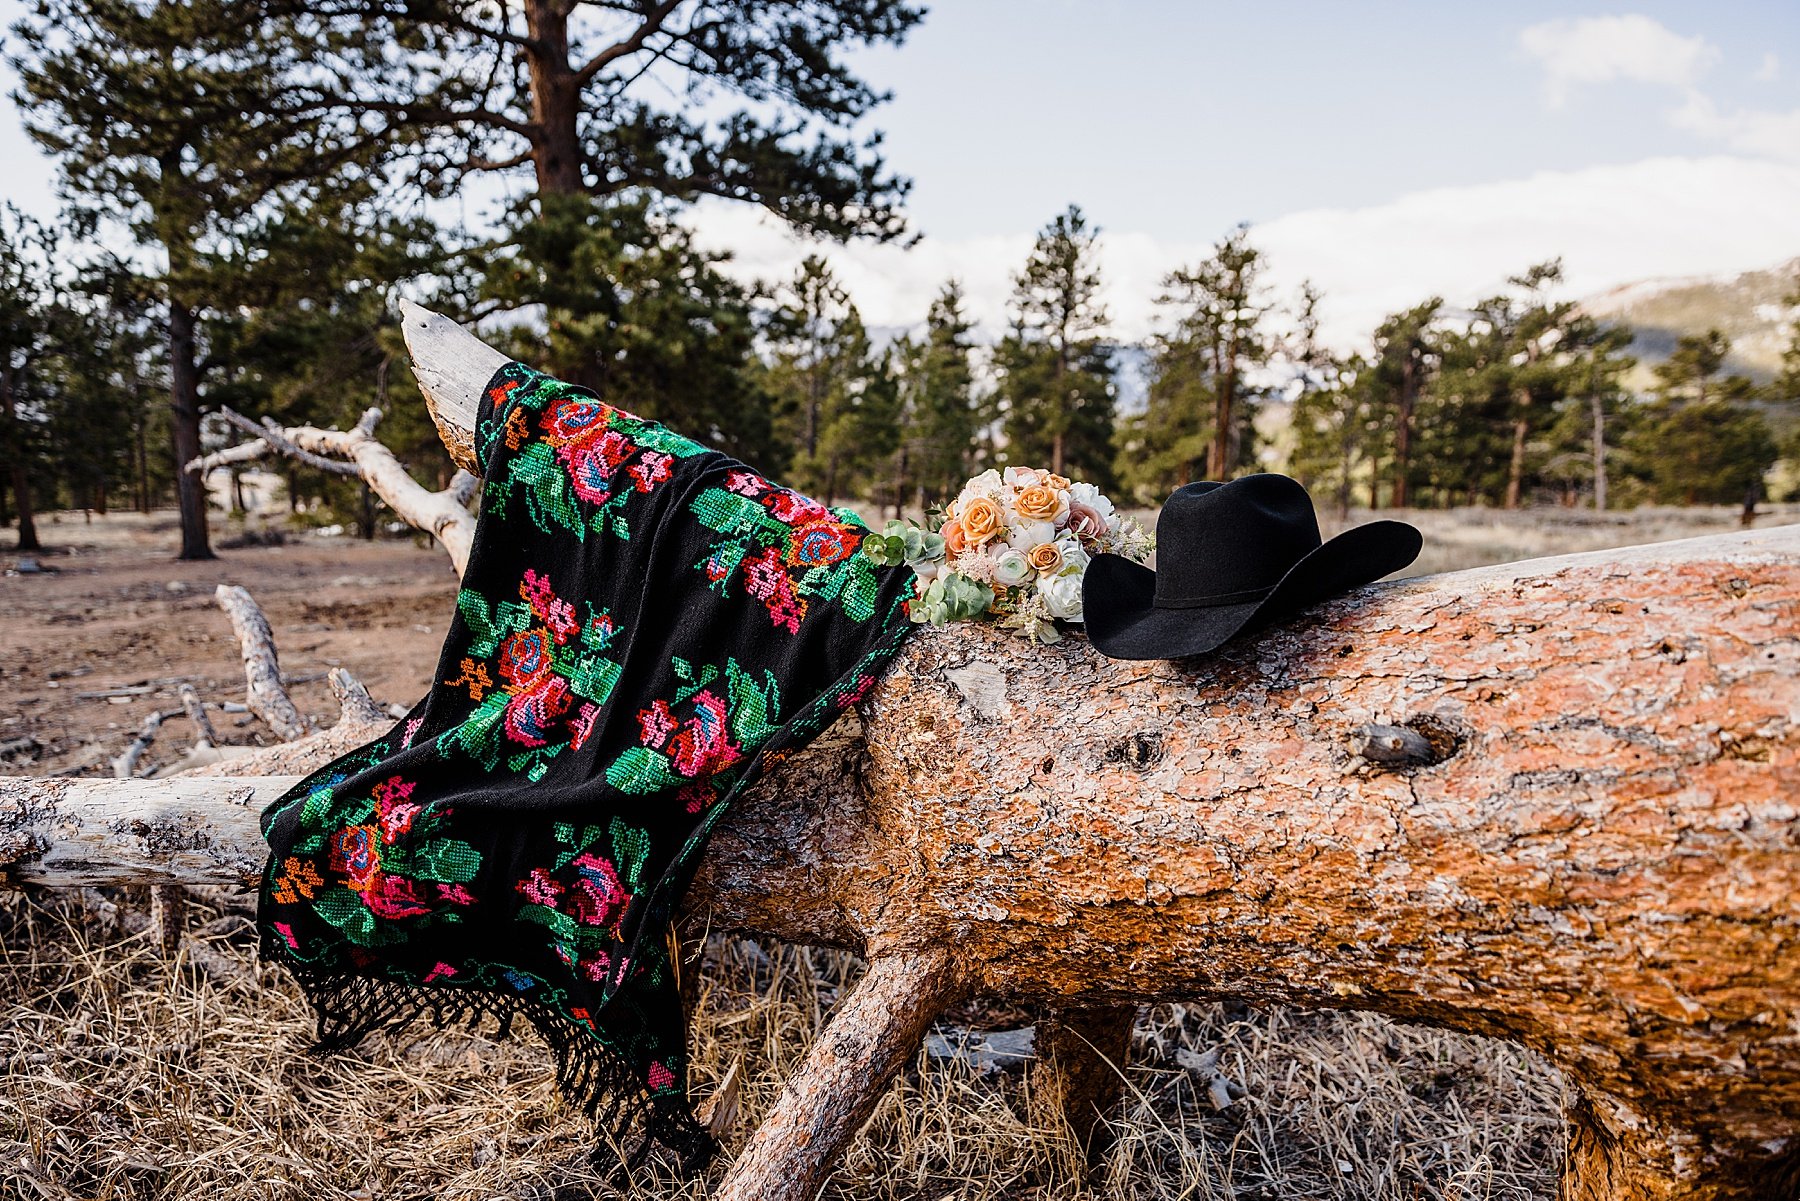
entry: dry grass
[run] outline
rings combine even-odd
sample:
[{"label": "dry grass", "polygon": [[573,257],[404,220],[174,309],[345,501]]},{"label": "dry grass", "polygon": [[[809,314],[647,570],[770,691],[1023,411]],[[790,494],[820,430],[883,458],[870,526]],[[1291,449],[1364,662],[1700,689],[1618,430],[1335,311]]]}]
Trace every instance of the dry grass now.
[{"label": "dry grass", "polygon": [[[685,1183],[657,1164],[624,1181],[589,1160],[585,1126],[556,1099],[544,1056],[528,1036],[504,1042],[422,1026],[370,1039],[357,1055],[303,1055],[310,1019],[299,993],[278,970],[256,962],[251,927],[241,912],[195,904],[183,954],[167,962],[145,932],[141,898],[41,892],[0,900],[0,1062],[0,1195],[23,1198],[412,1199],[552,1201],[620,1197],[703,1198],[707,1181]],[[962,1063],[923,1063],[891,1091],[825,1194],[860,1199],[1109,1198],[1530,1198],[1553,1191],[1561,1081],[1538,1058],[1507,1045],[1394,1025],[1373,1016],[1248,1011],[1216,1005],[1168,1005],[1141,1013],[1115,1148],[1090,1190],[1077,1179],[1071,1147],[1061,1132],[1033,1127],[1020,1074],[980,1075]],[[703,1093],[736,1061],[744,1066],[744,1130],[767,1105],[859,967],[846,955],[717,938],[709,945],[695,1026],[697,1088]],[[1176,1057],[1179,1050],[1218,1050],[1220,1067],[1249,1097],[1220,1113]]]}]

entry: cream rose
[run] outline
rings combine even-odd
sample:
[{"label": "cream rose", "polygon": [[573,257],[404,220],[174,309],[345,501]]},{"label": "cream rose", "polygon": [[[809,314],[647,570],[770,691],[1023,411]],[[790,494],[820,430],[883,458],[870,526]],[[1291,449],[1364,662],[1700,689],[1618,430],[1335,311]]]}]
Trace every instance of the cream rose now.
[{"label": "cream rose", "polygon": [[1006,540],[1009,546],[1022,552],[1029,552],[1034,546],[1056,540],[1056,529],[1050,522],[1038,521],[1023,521],[1012,527]]},{"label": "cream rose", "polygon": [[1082,574],[1078,572],[1068,572],[1049,579],[1038,581],[1038,591],[1051,615],[1058,619],[1068,621],[1079,621],[1083,619],[1082,584]]},{"label": "cream rose", "polygon": [[1040,485],[1042,474],[1038,469],[1014,466],[1006,468],[1002,478],[1005,485],[1015,488],[1025,488]]},{"label": "cream rose", "polygon": [[994,582],[1003,586],[1010,587],[1023,584],[1034,575],[1034,570],[1025,553],[1010,548],[1000,552],[993,559],[994,568],[993,573]]}]

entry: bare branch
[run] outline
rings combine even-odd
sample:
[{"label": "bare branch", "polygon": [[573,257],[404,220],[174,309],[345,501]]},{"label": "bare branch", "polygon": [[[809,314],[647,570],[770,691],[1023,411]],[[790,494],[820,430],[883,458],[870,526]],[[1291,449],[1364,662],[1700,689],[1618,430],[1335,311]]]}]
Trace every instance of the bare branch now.
[{"label": "bare branch", "polygon": [[283,687],[272,632],[264,614],[247,590],[241,587],[221,584],[216,591],[217,601],[230,619],[239,639],[247,679],[247,701],[250,709],[283,741],[293,741],[306,735],[311,729]]},{"label": "bare branch", "polygon": [[575,73],[578,85],[585,85],[609,64],[641,50],[649,39],[661,30],[666,20],[686,0],[665,0],[647,12],[643,23],[629,36],[597,53]]}]

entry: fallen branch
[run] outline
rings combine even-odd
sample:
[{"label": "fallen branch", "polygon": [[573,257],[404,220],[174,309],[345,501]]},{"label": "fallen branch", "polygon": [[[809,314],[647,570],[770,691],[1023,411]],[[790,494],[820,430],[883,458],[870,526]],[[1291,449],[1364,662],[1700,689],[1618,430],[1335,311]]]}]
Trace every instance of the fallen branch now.
[{"label": "fallen branch", "polygon": [[256,437],[257,441],[194,459],[186,468],[201,472],[278,452],[319,469],[358,477],[397,514],[412,526],[432,535],[444,547],[459,575],[465,570],[475,522],[468,508],[480,481],[460,468],[444,491],[431,491],[414,480],[394,453],[373,434],[382,414],[379,408],[369,408],[350,430],[327,430],[309,426],[283,427],[266,417],[260,424],[227,408],[220,410],[228,421]]},{"label": "fallen branch", "polygon": [[282,740],[292,741],[306,735],[311,728],[288,695],[283,685],[271,629],[260,607],[243,587],[220,584],[216,591],[217,602],[230,619],[239,640],[246,675],[248,708]]}]

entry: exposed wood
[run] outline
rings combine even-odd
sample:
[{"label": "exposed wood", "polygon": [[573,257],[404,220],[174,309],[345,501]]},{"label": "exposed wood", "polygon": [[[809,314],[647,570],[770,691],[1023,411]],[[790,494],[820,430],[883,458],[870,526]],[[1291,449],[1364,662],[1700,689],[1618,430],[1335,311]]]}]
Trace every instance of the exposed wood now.
[{"label": "exposed wood", "polygon": [[848,1140],[862,1127],[899,1068],[917,1054],[925,1029],[966,987],[945,947],[877,954],[865,975],[841,1001],[799,1067],[735,1161],[716,1195],[717,1201],[807,1201],[816,1196]]},{"label": "exposed wood", "polygon": [[[1369,587],[1205,659],[1172,664],[1106,661],[1078,638],[1048,649],[976,626],[919,633],[849,721],[780,767],[719,827],[689,898],[689,913],[715,928],[851,948],[872,958],[871,987],[844,1001],[862,1031],[822,1042],[733,1177],[740,1197],[753,1181],[798,1189],[865,1115],[949,980],[925,969],[954,954],[958,988],[1064,1009],[1208,999],[1363,1010],[1526,1043],[1554,1059],[1576,1086],[1566,1197],[1790,1198],[1800,1142],[1800,528],[1789,527],[1523,563]],[[142,782],[0,780],[0,858],[20,880],[237,879],[260,865],[253,815],[284,782],[186,779]],[[427,386],[440,427],[470,413],[492,368],[449,331],[408,315],[415,346],[460,345],[465,374]],[[868,997],[924,998],[901,1013]]]},{"label": "exposed wood", "polygon": [[400,303],[403,334],[413,361],[414,376],[451,458],[466,470],[479,473],[480,466],[474,451],[474,429],[483,387],[509,359],[448,318],[403,299]]},{"label": "exposed wood", "polygon": [[230,619],[239,640],[247,680],[247,705],[283,741],[292,741],[306,735],[310,728],[283,687],[273,636],[265,616],[248,591],[241,587],[221,584],[216,589],[217,602]]}]

